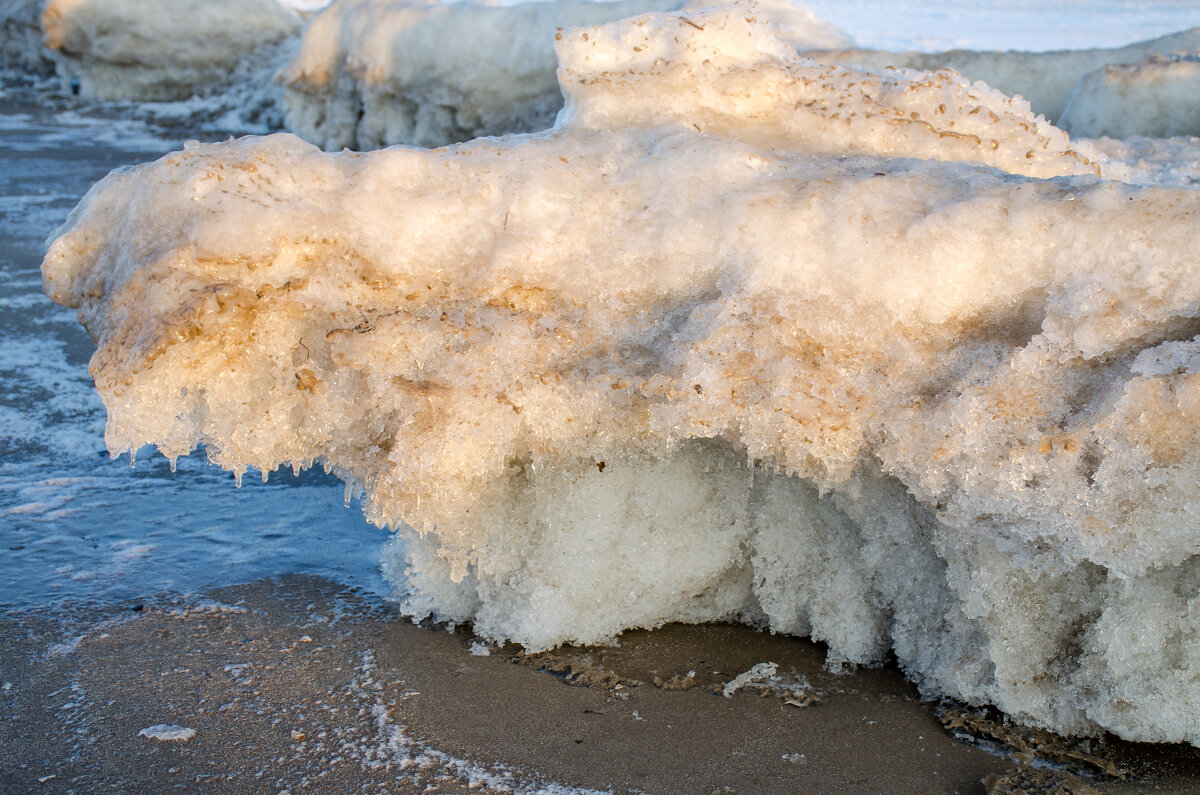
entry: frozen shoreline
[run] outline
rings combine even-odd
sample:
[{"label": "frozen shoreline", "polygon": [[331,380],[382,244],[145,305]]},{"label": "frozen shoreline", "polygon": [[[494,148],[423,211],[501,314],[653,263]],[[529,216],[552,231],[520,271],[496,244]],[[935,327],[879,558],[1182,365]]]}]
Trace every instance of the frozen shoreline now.
[{"label": "frozen shoreline", "polygon": [[[30,791],[155,791],[166,786],[212,792],[250,785],[269,791],[307,786],[352,793],[374,787],[405,795],[434,786],[440,792],[580,793],[587,790],[689,793],[752,787],[759,792],[1006,792],[1021,776],[1081,793],[1182,795],[1196,789],[1197,749],[1138,747],[1107,738],[1087,748],[1080,743],[1025,747],[1038,771],[975,746],[968,728],[944,729],[895,668],[875,669],[832,675],[822,669],[823,650],[811,643],[730,626],[673,626],[651,633],[629,633],[619,647],[563,650],[555,656],[523,660],[514,647],[472,654],[473,636],[408,625],[377,599],[316,578],[290,577],[231,587],[195,597],[112,605],[87,615],[36,611],[0,615],[0,686],[7,719],[0,721],[0,773],[8,785]],[[811,697],[798,707],[777,696],[759,697],[753,688],[723,698],[722,686],[769,660],[782,675],[805,681]],[[162,743],[140,736],[140,730],[167,722],[196,731],[186,743]],[[1124,781],[1102,775],[1088,761],[1125,772]],[[1053,767],[1084,772],[1084,781]]]}]

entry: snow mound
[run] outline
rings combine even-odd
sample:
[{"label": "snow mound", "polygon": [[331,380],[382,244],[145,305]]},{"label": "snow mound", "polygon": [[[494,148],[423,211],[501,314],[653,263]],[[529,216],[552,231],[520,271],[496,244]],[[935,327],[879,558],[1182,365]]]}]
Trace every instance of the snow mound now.
[{"label": "snow mound", "polygon": [[[981,81],[1010,96],[1020,95],[1030,103],[1034,111],[1052,121],[1061,119],[1070,96],[1084,76],[1109,65],[1130,64],[1145,60],[1150,55],[1200,50],[1200,27],[1112,49],[1066,50],[1043,52],[957,50],[939,53],[893,52],[879,50],[845,49],[805,52],[804,54],[823,62],[854,65],[872,69],[881,69],[889,66],[930,71],[945,68],[953,69],[971,80]],[[1147,135],[1154,133],[1140,131],[1136,134]],[[1068,127],[1071,134],[1081,134]],[[1129,125],[1136,125],[1136,120],[1130,120]]]},{"label": "snow mound", "polygon": [[151,442],[172,458],[204,445],[210,460],[233,471],[322,464],[346,480],[372,521],[398,530],[382,561],[406,612],[472,623],[481,638],[542,649],[567,641],[604,642],[629,627],[730,619],[828,642],[831,665],[897,659],[925,692],[996,705],[1014,716],[1068,733],[1108,729],[1135,740],[1200,742],[1200,429],[1200,192],[1107,181],[1023,104],[948,74],[875,73],[799,60],[768,26],[737,10],[644,17],[563,34],[558,44],[566,108],[554,130],[435,149],[327,154],[289,134],[187,147],[154,163],[115,172],[89,191],[51,246],[42,268],[47,294],[73,308],[99,345],[90,368],[108,411],[107,444],[115,453]]},{"label": "snow mound", "polygon": [[[681,0],[619,0],[612,2],[557,0],[502,6],[479,2],[444,4],[422,0],[338,0],[315,17],[307,28],[296,57],[280,75],[285,86],[284,105],[288,129],[326,149],[372,149],[395,144],[437,146],[487,135],[541,130],[551,126],[562,103],[555,75],[555,30],[568,25],[593,25],[640,13],[679,7]],[[769,19],[793,43],[808,47],[846,46],[849,39],[788,0],[745,4],[746,13]]]},{"label": "snow mound", "polygon": [[1060,122],[1074,136],[1094,138],[1105,136],[1124,138],[1135,136],[1162,137],[1200,135],[1200,55],[1155,55],[1133,64],[1110,65],[1084,76],[1071,95]]},{"label": "snow mound", "polygon": [[272,0],[47,0],[42,18],[45,45],[51,52],[65,87],[85,98],[106,100],[125,99],[162,100],[184,98],[214,85],[228,82],[236,71],[257,58],[269,62],[277,55],[273,46],[299,35],[301,17]]}]

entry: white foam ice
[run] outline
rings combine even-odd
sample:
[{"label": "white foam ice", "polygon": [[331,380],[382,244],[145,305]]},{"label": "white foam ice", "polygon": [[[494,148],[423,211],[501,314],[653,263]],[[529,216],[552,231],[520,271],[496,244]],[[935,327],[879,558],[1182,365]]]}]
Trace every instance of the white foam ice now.
[{"label": "white foam ice", "polygon": [[[488,2],[443,3],[426,0],[337,0],[317,15],[307,27],[295,58],[281,73],[287,129],[327,149],[372,149],[395,144],[436,146],[486,135],[541,130],[551,125],[562,104],[555,73],[554,37],[557,29],[568,25],[593,25],[644,12],[681,7],[682,0],[618,0],[611,2],[556,0],[499,5]],[[791,43],[807,47],[848,46],[849,39],[790,0],[758,0],[755,13],[770,20]]]},{"label": "white foam ice", "polygon": [[480,637],[542,649],[563,642],[605,642],[626,628],[727,618],[828,642],[831,663],[878,663],[891,652],[928,694],[951,694],[1066,733],[1109,729],[1133,740],[1200,742],[1200,537],[1195,524],[1200,456],[1200,263],[1195,246],[1200,195],[1192,189],[1106,180],[1130,166],[1082,154],[1024,103],[947,73],[873,72],[803,61],[767,26],[740,9],[647,16],[563,33],[557,47],[565,108],[555,129],[438,149],[326,154],[288,134],[189,147],[154,163],[113,173],[89,192],[51,246],[42,268],[47,294],[77,309],[99,346],[91,367],[108,412],[107,443],[115,451],[152,443],[172,458],[204,444],[210,460],[235,471],[324,463],[362,493],[368,518],[398,530],[382,561],[408,613],[473,623]]}]

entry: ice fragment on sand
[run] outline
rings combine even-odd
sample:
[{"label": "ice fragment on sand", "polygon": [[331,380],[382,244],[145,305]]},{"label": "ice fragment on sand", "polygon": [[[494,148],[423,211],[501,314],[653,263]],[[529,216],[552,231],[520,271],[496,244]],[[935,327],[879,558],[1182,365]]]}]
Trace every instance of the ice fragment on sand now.
[{"label": "ice fragment on sand", "polygon": [[722,695],[729,698],[740,689],[749,684],[764,682],[776,676],[778,668],[777,664],[770,662],[763,662],[753,666],[725,684],[722,690]]},{"label": "ice fragment on sand", "polygon": [[187,742],[195,736],[196,730],[173,724],[156,724],[140,730],[139,735],[151,739],[162,741],[174,741]]},{"label": "ice fragment on sand", "polygon": [[1083,77],[1071,95],[1063,114],[1061,124],[1074,136],[1127,138],[1135,135],[1153,137],[1200,136],[1200,54],[1184,55],[1159,55],[1131,64],[1107,66]]},{"label": "ice fragment on sand", "polygon": [[45,290],[78,312],[99,346],[90,367],[108,411],[107,444],[118,451],[154,442],[170,457],[204,444],[211,460],[235,471],[321,463],[345,479],[373,521],[398,530],[382,561],[408,614],[471,622],[481,638],[541,650],[567,641],[603,643],[629,627],[730,619],[827,642],[831,664],[880,662],[892,654],[927,694],[948,694],[1066,732],[1113,730],[1131,739],[1200,742],[1200,497],[1200,255],[1195,247],[1200,192],[1103,181],[1113,164],[1081,157],[1063,132],[1036,119],[1024,104],[946,74],[872,73],[804,61],[752,14],[649,15],[599,28],[566,30],[558,42],[565,107],[554,130],[437,149],[330,155],[287,135],[195,147],[105,179],[80,204],[45,257]]}]

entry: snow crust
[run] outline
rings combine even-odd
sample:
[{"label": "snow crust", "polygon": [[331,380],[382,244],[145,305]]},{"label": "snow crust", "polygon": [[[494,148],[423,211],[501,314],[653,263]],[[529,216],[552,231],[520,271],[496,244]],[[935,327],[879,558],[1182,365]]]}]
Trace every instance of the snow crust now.
[{"label": "snow crust", "polygon": [[65,87],[86,98],[106,100],[123,99],[161,100],[186,98],[195,92],[228,82],[251,61],[260,60],[270,63],[277,55],[273,46],[299,35],[301,20],[297,14],[273,0],[47,0],[41,22],[45,46],[50,50]]},{"label": "snow crust", "polygon": [[[1019,95],[1029,101],[1034,111],[1052,121],[1062,120],[1069,99],[1084,77],[1107,66],[1130,64],[1144,61],[1150,56],[1200,50],[1200,28],[1193,28],[1165,36],[1120,47],[1040,52],[955,50],[935,53],[908,52],[862,49],[835,49],[803,53],[823,62],[850,64],[872,69],[880,69],[890,66],[931,71],[944,68],[953,69],[971,80],[983,81],[994,88],[1011,96]],[[1087,132],[1064,123],[1063,127],[1073,134],[1087,136]],[[1142,117],[1141,112],[1129,113],[1129,125],[1136,125]],[[1132,134],[1155,135],[1148,129],[1136,129]]]},{"label": "snow crust", "polygon": [[[613,2],[558,0],[501,5],[482,2],[441,3],[430,0],[337,0],[315,17],[306,29],[298,53],[281,75],[285,87],[284,106],[288,129],[326,149],[373,149],[396,144],[436,146],[488,135],[541,130],[551,126],[562,104],[555,73],[554,39],[557,28],[573,25],[594,25],[649,11],[679,8],[682,0],[617,0]],[[801,47],[847,47],[851,40],[789,0],[764,0],[744,6],[748,12],[771,21],[788,40]]]},{"label": "snow crust", "polygon": [[956,76],[819,65],[798,57],[767,25],[736,9],[656,15],[564,32],[557,44],[565,108],[555,129],[437,149],[328,154],[288,134],[187,147],[154,163],[115,172],[89,191],[51,246],[42,267],[46,293],[78,312],[98,346],[90,368],[108,411],[107,444],[114,453],[152,443],[173,459],[204,445],[210,460],[233,471],[322,464],[345,479],[371,521],[397,529],[381,561],[409,614],[472,623],[480,637],[543,649],[564,642],[604,642],[628,627],[727,619],[826,641],[832,663],[879,663],[891,651],[924,691],[986,704],[1065,733],[1108,729],[1133,740],[1200,742],[1200,581],[1197,479],[1200,474],[1200,195],[1192,188],[1132,185],[1101,178],[1129,166],[1081,154],[1022,102]]}]

